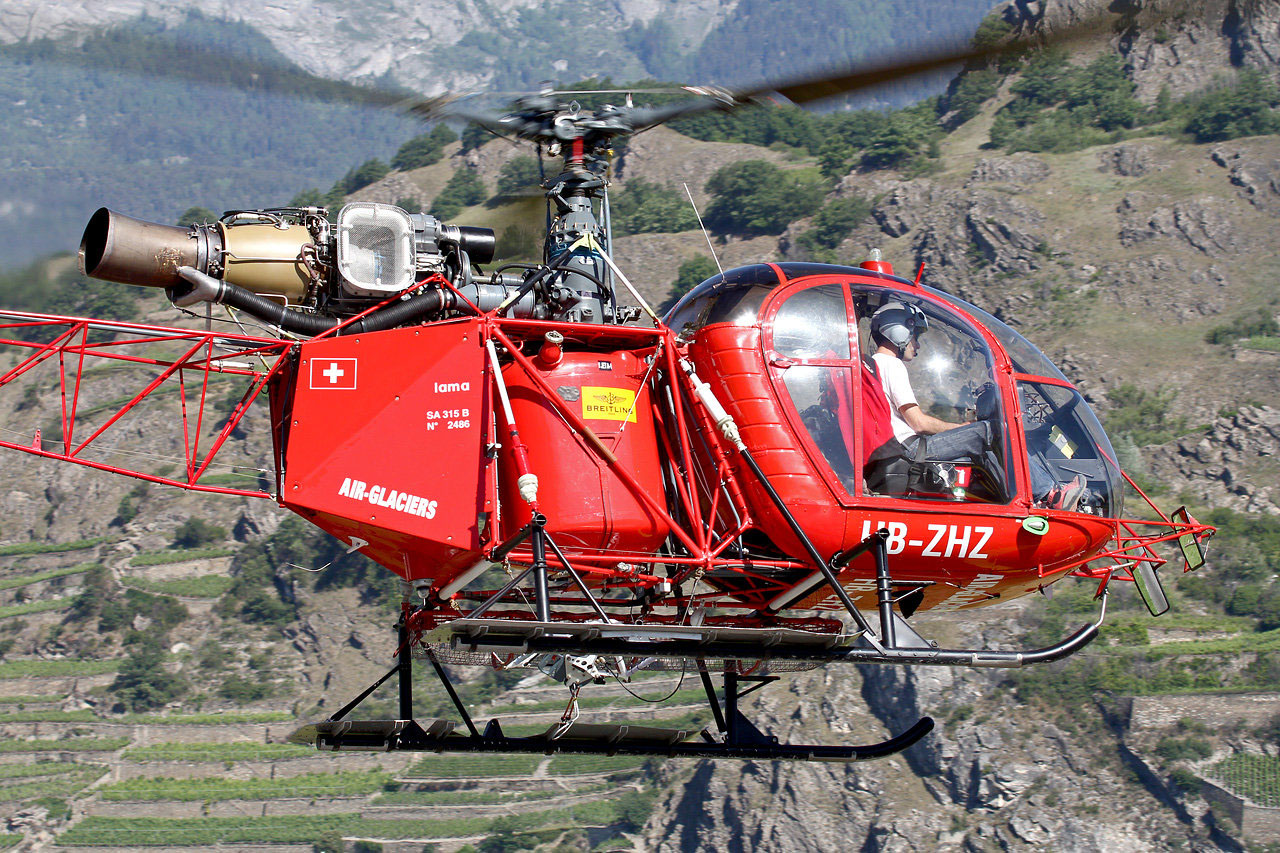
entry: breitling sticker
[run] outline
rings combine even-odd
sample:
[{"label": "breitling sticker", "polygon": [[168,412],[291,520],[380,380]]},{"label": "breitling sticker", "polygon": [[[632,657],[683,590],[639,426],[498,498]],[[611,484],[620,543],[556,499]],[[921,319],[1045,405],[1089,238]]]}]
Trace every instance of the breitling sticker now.
[{"label": "breitling sticker", "polygon": [[609,387],[583,386],[581,399],[582,403],[582,418],[587,419],[608,420],[636,422],[635,401],[635,394],[633,390]]}]

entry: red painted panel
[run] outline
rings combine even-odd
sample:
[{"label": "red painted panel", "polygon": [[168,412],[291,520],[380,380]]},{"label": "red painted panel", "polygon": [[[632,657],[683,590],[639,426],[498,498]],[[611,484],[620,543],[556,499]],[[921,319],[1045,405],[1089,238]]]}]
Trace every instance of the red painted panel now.
[{"label": "red painted panel", "polygon": [[353,535],[371,543],[363,551],[408,579],[431,577],[440,582],[478,560],[487,535],[482,526],[493,509],[490,464],[483,452],[490,420],[485,361],[477,322],[464,321],[302,343],[284,459],[284,481],[281,503],[348,541]]},{"label": "red painted panel", "polygon": [[[540,389],[517,363],[503,369],[519,434],[527,447],[531,471],[539,477],[539,509],[548,517],[548,529],[562,546],[650,553],[666,539],[669,530],[568,424],[544,397]],[[557,366],[540,368],[542,376],[646,490],[661,503],[665,502],[649,388],[645,381],[649,366],[634,354],[626,350],[614,352],[566,352]],[[500,466],[505,535],[513,534],[530,519],[529,505],[517,494],[517,468],[504,442]]]}]

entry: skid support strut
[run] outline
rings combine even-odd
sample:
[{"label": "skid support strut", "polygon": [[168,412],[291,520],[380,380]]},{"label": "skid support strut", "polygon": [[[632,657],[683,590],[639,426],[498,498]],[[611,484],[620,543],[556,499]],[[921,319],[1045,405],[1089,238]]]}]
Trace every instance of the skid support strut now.
[{"label": "skid support strut", "polygon": [[[906,749],[931,731],[934,722],[927,716],[897,737],[871,745],[814,745],[780,744],[776,737],[764,734],[740,712],[739,699],[775,680],[776,676],[744,676],[731,671],[724,674],[724,707],[717,698],[705,661],[699,661],[699,670],[720,735],[717,739],[705,730],[671,729],[624,724],[556,723],[540,734],[520,737],[506,736],[498,719],[491,719],[480,732],[431,648],[426,650],[435,671],[467,728],[467,734],[457,733],[454,721],[438,719],[421,726],[412,716],[410,648],[404,644],[396,666],[328,720],[298,728],[288,740],[330,750],[346,750],[582,754],[794,760],[859,761],[891,755]],[[400,674],[401,719],[357,721],[344,719],[368,695],[395,674]],[[398,627],[402,640],[410,637],[403,623]],[[743,690],[744,681],[752,684]]]}]

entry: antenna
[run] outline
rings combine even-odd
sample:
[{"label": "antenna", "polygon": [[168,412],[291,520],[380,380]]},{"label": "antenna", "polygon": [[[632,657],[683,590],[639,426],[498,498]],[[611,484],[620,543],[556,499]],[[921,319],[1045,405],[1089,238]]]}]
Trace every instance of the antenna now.
[{"label": "antenna", "polygon": [[719,273],[723,276],[723,268],[712,244],[709,233],[705,227],[695,202],[686,182],[681,182],[684,188],[693,209],[699,225],[707,241],[709,249],[718,269]]}]

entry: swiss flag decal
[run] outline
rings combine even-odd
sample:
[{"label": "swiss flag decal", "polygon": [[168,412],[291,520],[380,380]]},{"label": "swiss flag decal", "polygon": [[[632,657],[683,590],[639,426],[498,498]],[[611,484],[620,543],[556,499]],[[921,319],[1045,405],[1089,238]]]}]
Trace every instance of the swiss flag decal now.
[{"label": "swiss flag decal", "polygon": [[310,389],[353,390],[357,389],[357,358],[313,358],[310,363]]}]

